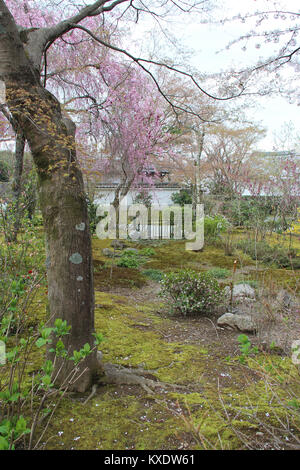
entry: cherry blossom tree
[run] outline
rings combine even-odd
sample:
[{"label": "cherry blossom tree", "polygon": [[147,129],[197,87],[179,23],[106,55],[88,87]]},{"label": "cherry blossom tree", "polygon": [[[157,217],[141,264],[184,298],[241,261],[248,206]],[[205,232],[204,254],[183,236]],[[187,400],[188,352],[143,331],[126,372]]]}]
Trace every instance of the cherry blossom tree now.
[{"label": "cherry blossom tree", "polygon": [[225,48],[239,48],[245,53],[253,56],[249,64],[242,69],[229,72],[225,76],[231,76],[231,83],[240,86],[243,90],[243,94],[254,94],[258,95],[279,94],[288,98],[290,102],[299,103],[299,69],[300,45],[299,41],[300,15],[294,0],[255,0],[252,8],[247,11],[247,5],[243,6],[237,14],[230,18],[222,18],[221,23],[229,22],[242,23],[245,29],[245,33],[231,41]]}]

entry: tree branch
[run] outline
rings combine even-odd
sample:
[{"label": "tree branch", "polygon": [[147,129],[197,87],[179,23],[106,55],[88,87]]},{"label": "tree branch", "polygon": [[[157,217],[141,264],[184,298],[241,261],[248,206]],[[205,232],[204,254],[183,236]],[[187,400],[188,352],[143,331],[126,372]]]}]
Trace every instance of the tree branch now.
[{"label": "tree branch", "polygon": [[116,0],[109,5],[105,7],[104,5],[110,2],[110,0],[97,0],[97,1],[79,11],[79,13],[73,16],[68,19],[64,20],[56,25],[49,28],[43,28],[43,35],[45,42],[45,46],[47,43],[51,43],[56,39],[69,31],[74,28],[74,23],[76,25],[84,19],[88,17],[97,16],[104,12],[111,11],[117,6],[125,2],[127,2],[130,0]]},{"label": "tree branch", "polygon": [[164,63],[159,62],[147,59],[145,59],[133,56],[132,54],[125,50],[112,45],[106,42],[97,36],[88,29],[83,26],[74,24],[75,25],[70,25],[74,28],[80,29],[88,34],[97,42],[113,50],[121,53],[125,55],[130,58],[133,62],[137,63],[151,78],[155,84],[158,90],[163,97],[176,113],[176,110],[186,112],[194,116],[198,117],[201,121],[206,122],[215,122],[204,119],[197,113],[188,108],[184,108],[181,106],[175,105],[166,95],[162,90],[157,80],[150,70],[145,67],[142,63],[143,62],[163,67],[167,69],[185,76],[189,78],[200,91],[207,96],[212,99],[222,101],[226,101],[240,96],[243,94],[244,88],[238,94],[227,97],[219,97],[212,95],[204,90],[195,79],[192,74],[181,70]]}]

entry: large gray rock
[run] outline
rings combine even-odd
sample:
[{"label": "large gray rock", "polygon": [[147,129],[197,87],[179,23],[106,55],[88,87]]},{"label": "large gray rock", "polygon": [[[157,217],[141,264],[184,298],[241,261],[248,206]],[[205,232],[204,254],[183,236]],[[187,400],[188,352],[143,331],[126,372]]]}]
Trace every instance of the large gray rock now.
[{"label": "large gray rock", "polygon": [[[245,283],[241,284],[238,284],[234,285],[233,290],[233,298],[237,300],[242,299],[255,299],[255,290],[249,285]],[[229,296],[231,295],[231,291],[229,286],[226,286],[225,290],[227,295]]]},{"label": "large gray rock", "polygon": [[217,321],[218,326],[225,327],[229,327],[233,329],[237,329],[243,332],[253,332],[256,330],[256,326],[254,322],[251,317],[252,316],[246,315],[240,315],[231,313],[227,313],[223,314]]},{"label": "large gray rock", "polygon": [[250,285],[246,284],[235,284],[233,288],[233,298],[240,297],[255,298],[255,291]]},{"label": "large gray rock", "polygon": [[122,250],[127,246],[125,242],[121,240],[117,239],[111,242],[111,247],[113,247],[113,248],[118,250]]},{"label": "large gray rock", "polygon": [[108,257],[112,257],[111,258],[115,256],[114,252],[108,248],[104,248],[102,251],[103,255]]},{"label": "large gray rock", "polygon": [[292,307],[293,305],[293,299],[289,293],[286,290],[282,289],[282,291],[281,289],[277,295],[276,300],[276,301],[279,306],[287,309]]}]

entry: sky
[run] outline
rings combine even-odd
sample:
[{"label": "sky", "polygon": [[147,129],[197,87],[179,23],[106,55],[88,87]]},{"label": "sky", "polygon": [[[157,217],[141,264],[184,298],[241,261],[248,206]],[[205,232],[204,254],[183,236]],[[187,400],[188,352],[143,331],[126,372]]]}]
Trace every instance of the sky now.
[{"label": "sky", "polygon": [[[278,44],[271,43],[267,44],[254,40],[248,43],[246,51],[242,49],[243,43],[238,43],[226,49],[227,44],[253,29],[259,31],[255,25],[255,21],[250,19],[243,23],[239,20],[226,22],[222,25],[218,22],[222,18],[231,18],[238,13],[253,12],[264,7],[273,8],[274,0],[243,0],[239,2],[235,0],[214,0],[217,7],[207,14],[207,23],[201,24],[191,15],[175,16],[166,22],[162,22],[162,26],[169,30],[174,38],[178,39],[185,49],[192,51],[187,63],[203,73],[217,73],[232,68],[236,70],[241,69],[257,62],[259,58],[268,57],[278,49]],[[300,98],[295,100],[295,96],[291,96],[293,103],[282,96],[274,96],[270,97],[257,97],[251,100],[253,104],[247,112],[247,117],[266,128],[268,133],[265,138],[258,143],[261,150],[272,151],[275,144],[274,135],[279,134],[285,124],[291,122],[300,135]],[[282,28],[288,26],[289,21],[284,22],[281,18],[277,19],[273,15],[263,23],[261,30]],[[279,4],[284,9],[289,11],[300,12],[300,0],[280,0]],[[286,66],[282,73],[283,77],[288,81],[297,79],[300,88],[300,70],[298,70],[299,78],[293,68]],[[149,36],[144,36],[145,31],[151,27],[142,21],[136,34],[142,39],[149,40]],[[171,51],[171,45],[168,52],[176,57]]]}]

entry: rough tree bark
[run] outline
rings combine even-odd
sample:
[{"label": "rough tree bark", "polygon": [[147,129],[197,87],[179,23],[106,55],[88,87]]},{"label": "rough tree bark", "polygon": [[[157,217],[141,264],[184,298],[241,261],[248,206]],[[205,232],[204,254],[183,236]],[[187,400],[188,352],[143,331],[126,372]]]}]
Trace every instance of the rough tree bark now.
[{"label": "rough tree bark", "polygon": [[15,133],[15,155],[14,170],[12,188],[12,197],[8,207],[7,214],[11,214],[7,219],[5,234],[5,238],[7,242],[16,242],[21,223],[22,212],[20,206],[20,201],[22,189],[22,179],[24,160],[24,154],[26,141],[22,131],[12,117],[5,108],[1,108],[1,111],[10,123]]},{"label": "rough tree bark", "polygon": [[12,190],[12,200],[11,209],[13,213],[12,221],[11,225],[6,233],[6,237],[7,241],[15,242],[20,229],[21,223],[22,211],[20,206],[20,202],[22,190],[22,179],[24,159],[25,142],[25,138],[21,129],[16,133],[15,150],[15,160],[13,181]]},{"label": "rough tree bark", "polygon": [[[32,57],[26,50],[14,21],[3,0],[0,0],[0,78],[6,84],[6,99],[9,110],[27,140],[38,172],[40,189],[40,201],[44,222],[47,245],[47,259],[48,293],[51,322],[56,318],[63,318],[72,328],[66,344],[70,351],[78,350],[86,343],[93,344],[94,320],[94,299],[90,231],[82,175],[76,160],[75,139],[75,125],[62,115],[60,104],[53,95],[41,85],[39,68],[44,44],[35,40]],[[79,380],[72,386],[72,390],[83,391],[89,388],[98,365],[95,353],[87,357],[81,367],[82,374]],[[72,363],[61,370],[58,379],[58,383],[63,383],[68,375]]]}]

